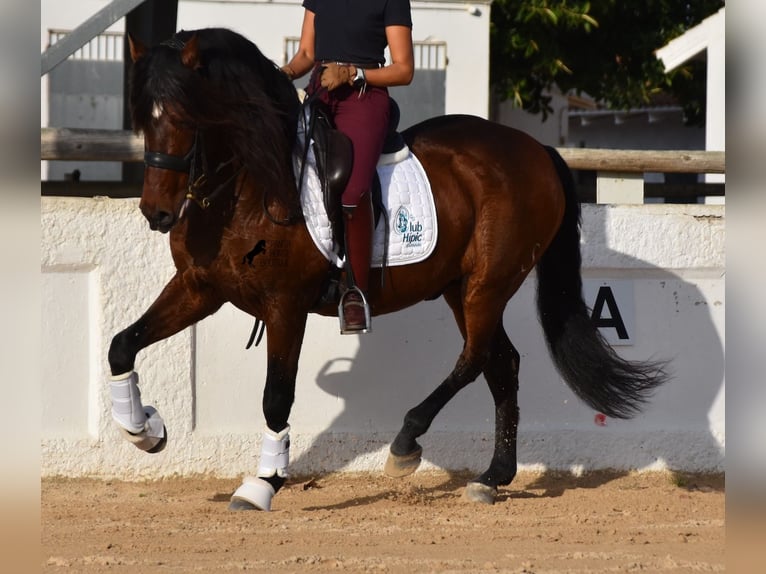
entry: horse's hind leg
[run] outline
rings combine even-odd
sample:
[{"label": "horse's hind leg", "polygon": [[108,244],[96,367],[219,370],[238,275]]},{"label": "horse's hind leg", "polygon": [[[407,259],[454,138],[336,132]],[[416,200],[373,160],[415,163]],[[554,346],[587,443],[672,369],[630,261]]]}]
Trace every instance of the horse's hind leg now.
[{"label": "horse's hind leg", "polygon": [[[445,381],[421,403],[406,413],[403,426],[391,444],[384,471],[388,475],[394,477],[403,477],[415,471],[421,462],[422,447],[417,443],[417,438],[421,436],[427,431],[436,415],[458,391],[477,377],[480,371],[479,367],[470,369],[461,356],[455,368]],[[465,340],[465,326],[462,314],[462,306],[460,298],[460,286],[456,284],[446,290],[444,297],[452,309],[461,333]]]},{"label": "horse's hind leg", "polygon": [[461,354],[455,367],[448,377],[421,403],[407,412],[404,418],[404,424],[392,443],[384,472],[391,477],[401,477],[410,474],[416,470],[421,460],[422,449],[415,439],[425,434],[436,416],[447,403],[464,387],[475,380],[481,371],[481,367],[468,360]]},{"label": "horse's hind leg", "polygon": [[412,473],[419,466],[422,449],[416,439],[425,433],[438,413],[459,391],[478,377],[489,357],[492,334],[496,329],[502,314],[502,307],[484,301],[481,313],[475,313],[467,323],[464,308],[464,297],[460,284],[454,284],[445,291],[444,297],[452,309],[461,332],[466,342],[455,367],[448,377],[421,403],[406,413],[403,426],[391,445],[385,471],[389,476],[400,477]]},{"label": "horse's hind leg", "polygon": [[491,392],[495,406],[495,438],[493,458],[488,469],[468,484],[465,493],[469,500],[490,504],[494,503],[498,486],[510,484],[517,472],[517,432],[519,421],[519,412],[517,399],[520,356],[509,339],[501,323],[493,340],[490,355],[483,372]]},{"label": "horse's hind leg", "polygon": [[[474,299],[468,303],[459,285],[454,285],[443,294],[453,312],[459,328],[466,342],[457,364],[448,378],[425,400],[406,414],[404,424],[391,446],[385,472],[391,476],[403,476],[412,472],[418,467],[422,450],[416,439],[427,431],[436,415],[458,391],[474,380],[483,371],[495,403],[495,449],[489,469],[467,485],[466,495],[469,500],[492,504],[495,498],[497,486],[509,484],[517,473],[516,444],[519,415],[517,402],[519,355],[509,339],[502,325],[503,297]],[[490,289],[486,288],[480,291],[490,297]]]}]

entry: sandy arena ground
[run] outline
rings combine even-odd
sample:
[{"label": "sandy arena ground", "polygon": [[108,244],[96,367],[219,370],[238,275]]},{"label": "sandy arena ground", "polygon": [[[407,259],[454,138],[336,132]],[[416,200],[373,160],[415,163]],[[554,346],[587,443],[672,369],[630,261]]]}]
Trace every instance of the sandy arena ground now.
[{"label": "sandy arena ground", "polygon": [[724,484],[723,476],[695,476],[664,473],[598,473],[585,475],[521,473],[510,487],[501,489],[495,506],[471,504],[461,498],[467,475],[423,472],[398,480],[375,474],[338,474],[291,480],[274,499],[272,512],[228,512],[228,499],[240,480],[177,479],[138,483],[54,478],[41,481],[42,572],[113,573],[315,572],[460,573],[712,572],[725,571]]}]

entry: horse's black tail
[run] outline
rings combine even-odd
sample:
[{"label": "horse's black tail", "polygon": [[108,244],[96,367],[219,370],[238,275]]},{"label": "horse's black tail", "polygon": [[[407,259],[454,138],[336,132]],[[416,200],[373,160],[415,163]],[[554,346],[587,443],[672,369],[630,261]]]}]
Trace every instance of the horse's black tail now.
[{"label": "horse's black tail", "polygon": [[608,344],[595,326],[582,295],[580,239],[580,206],[571,172],[563,159],[554,148],[547,147],[564,187],[566,204],[562,223],[553,241],[537,265],[538,285],[537,301],[539,316],[553,361],[567,384],[589,406],[608,416],[622,419],[629,418],[639,412],[655,388],[667,380],[666,366],[664,362],[631,362],[620,357]]}]

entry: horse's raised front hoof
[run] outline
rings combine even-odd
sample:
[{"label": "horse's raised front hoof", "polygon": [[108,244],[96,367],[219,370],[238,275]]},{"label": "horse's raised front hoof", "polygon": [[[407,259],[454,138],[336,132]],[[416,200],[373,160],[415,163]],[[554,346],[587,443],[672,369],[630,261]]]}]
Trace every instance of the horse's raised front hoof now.
[{"label": "horse's raised front hoof", "polygon": [[162,437],[151,436],[145,431],[138,433],[131,433],[123,428],[118,426],[118,429],[124,437],[142,451],[153,454],[161,452],[167,445],[167,431],[165,426],[163,425]]},{"label": "horse's raised front hoof", "polygon": [[276,492],[270,483],[258,477],[245,477],[242,484],[233,494],[228,508],[233,511],[252,510],[256,510],[271,511],[271,502]]},{"label": "horse's raised front hoof", "polygon": [[166,428],[163,424],[163,436],[158,444],[151,448],[145,452],[153,454],[163,451],[167,445],[167,441],[168,437]]},{"label": "horse's raised front hoof", "polygon": [[469,482],[467,485],[463,495],[466,500],[471,502],[491,505],[494,504],[497,494],[497,488],[476,482]]},{"label": "horse's raised front hoof", "polygon": [[400,478],[413,473],[418,467],[422,459],[422,448],[418,447],[417,451],[401,456],[396,455],[389,451],[389,455],[385,464],[384,471],[387,476],[395,478]]},{"label": "horse's raised front hoof", "polygon": [[125,439],[141,450],[153,454],[161,452],[167,446],[167,431],[162,418],[154,407],[145,405],[144,410],[146,417],[143,429],[139,432],[131,432],[124,428],[120,422],[116,420],[118,429]]}]

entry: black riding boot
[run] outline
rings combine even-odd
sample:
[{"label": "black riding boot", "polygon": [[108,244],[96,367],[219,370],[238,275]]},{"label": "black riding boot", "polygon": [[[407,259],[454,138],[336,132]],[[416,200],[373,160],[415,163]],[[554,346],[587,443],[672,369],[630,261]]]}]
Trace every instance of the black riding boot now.
[{"label": "black riding boot", "polygon": [[371,262],[373,231],[373,211],[370,193],[366,193],[360,199],[359,204],[355,207],[343,207],[346,232],[346,252],[349,259],[354,285],[358,290],[350,289],[344,296],[342,300],[342,320],[341,324],[343,333],[351,333],[368,332],[370,328],[369,320],[370,312],[366,299],[368,288]]}]

